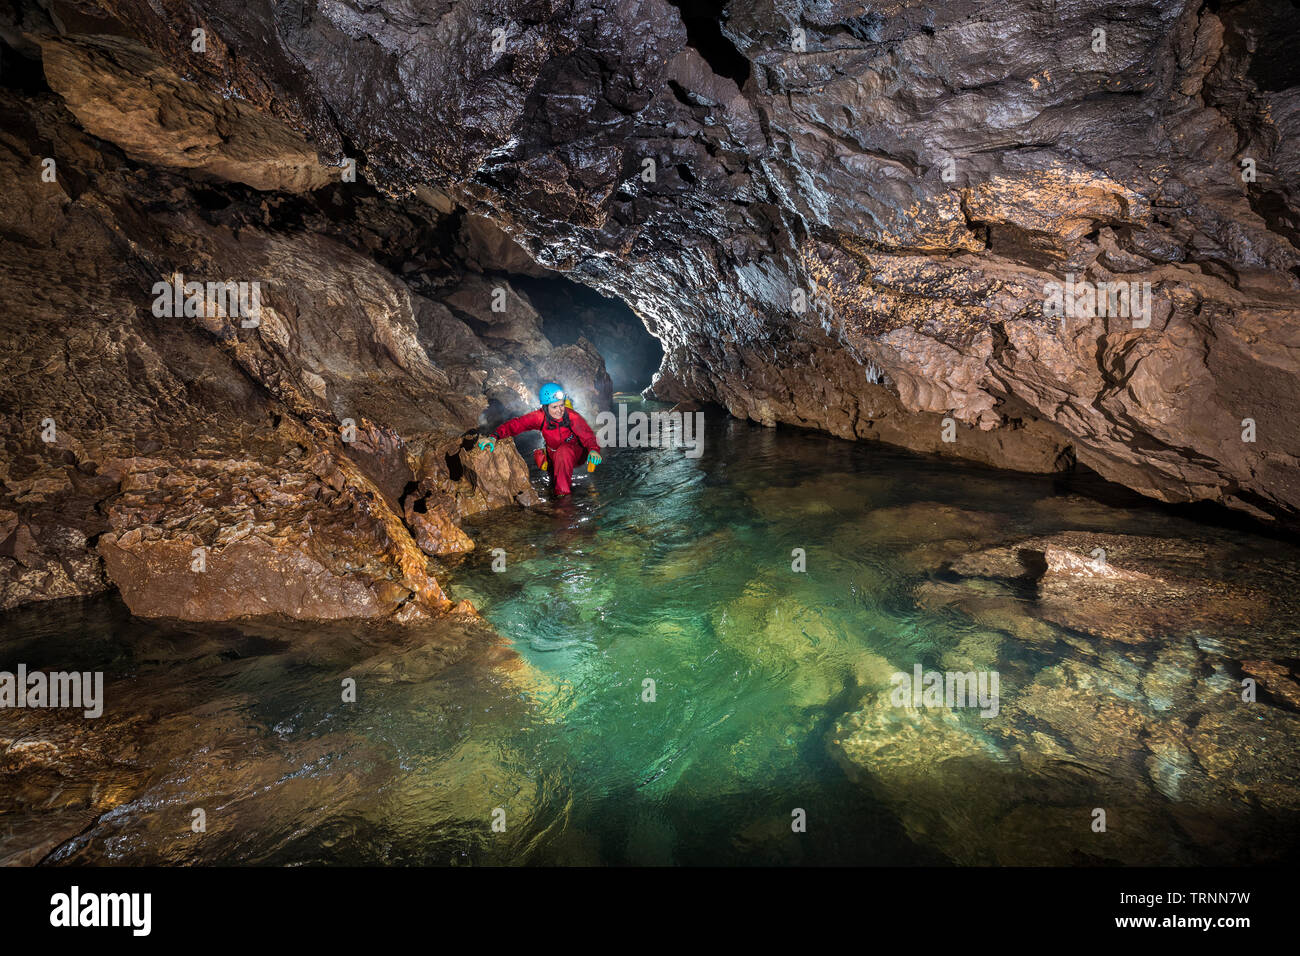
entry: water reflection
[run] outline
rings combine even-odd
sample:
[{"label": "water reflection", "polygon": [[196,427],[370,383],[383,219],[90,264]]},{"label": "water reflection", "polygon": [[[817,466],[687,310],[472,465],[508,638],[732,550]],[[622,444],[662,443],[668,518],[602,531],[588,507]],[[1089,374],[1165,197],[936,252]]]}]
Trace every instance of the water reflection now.
[{"label": "water reflection", "polygon": [[[159,863],[870,863],[1223,862],[1280,856],[1295,849],[1300,792],[1295,595],[1300,557],[1290,544],[1202,523],[1107,490],[1104,504],[1083,484],[964,468],[798,431],[765,429],[727,419],[711,421],[701,459],[673,449],[618,450],[566,501],[478,516],[465,526],[479,548],[442,570],[454,594],[478,605],[497,632],[461,620],[409,631],[362,626],[156,624],[132,619],[116,600],[73,602],[7,615],[0,664],[105,670],[109,710],[91,725],[35,711],[3,714],[5,821],[0,857],[12,861]],[[943,671],[998,671],[1003,697],[998,717],[891,706],[890,675],[918,664]],[[1085,554],[1100,541],[1126,576],[1081,574],[1062,555]],[[1240,702],[1241,680],[1255,674],[1258,703]],[[1091,828],[1093,808],[1108,809],[1107,833]],[[356,703],[342,702],[343,679],[356,680]],[[808,832],[791,831],[793,811],[807,814]],[[505,549],[506,571],[492,570],[494,548]]]}]

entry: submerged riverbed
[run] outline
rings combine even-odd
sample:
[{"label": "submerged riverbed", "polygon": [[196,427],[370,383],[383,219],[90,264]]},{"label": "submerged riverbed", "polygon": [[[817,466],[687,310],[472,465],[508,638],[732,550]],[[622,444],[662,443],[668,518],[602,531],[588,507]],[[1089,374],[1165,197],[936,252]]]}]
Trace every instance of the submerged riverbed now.
[{"label": "submerged riverbed", "polygon": [[[699,459],[675,449],[614,450],[569,500],[479,515],[464,524],[478,548],[440,574],[455,599],[470,598],[492,628],[465,619],[420,629],[261,623],[218,626],[139,621],[113,597],[30,608],[1,617],[0,669],[104,670],[106,714],[93,722],[50,711],[6,711],[0,718],[0,861],[94,863],[682,864],[1233,863],[1292,857],[1300,839],[1299,549],[1287,541],[1142,501],[1096,481],[1005,474],[788,429],[766,429],[713,414]],[[892,675],[924,671],[997,674],[1000,697],[996,717],[967,708],[900,708],[890,697]],[[343,679],[356,679],[357,702],[342,702]]]}]

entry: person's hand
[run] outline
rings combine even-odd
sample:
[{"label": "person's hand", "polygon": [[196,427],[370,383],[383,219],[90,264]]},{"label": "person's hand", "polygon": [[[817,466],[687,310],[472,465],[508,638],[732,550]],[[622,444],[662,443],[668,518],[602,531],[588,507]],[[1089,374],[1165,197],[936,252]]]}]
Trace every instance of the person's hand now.
[{"label": "person's hand", "polygon": [[495,441],[493,437],[479,437],[477,445],[480,450],[485,449],[490,452],[494,451]]},{"label": "person's hand", "polygon": [[587,463],[590,468],[601,463],[603,459],[599,453],[593,451],[588,454]]}]

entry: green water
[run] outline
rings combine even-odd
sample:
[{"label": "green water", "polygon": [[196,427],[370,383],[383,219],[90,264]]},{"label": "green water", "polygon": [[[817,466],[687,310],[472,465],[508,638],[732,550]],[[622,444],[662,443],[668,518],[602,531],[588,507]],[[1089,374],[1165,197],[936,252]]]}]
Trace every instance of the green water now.
[{"label": "green water", "polygon": [[[1046,624],[1047,637],[1029,643],[960,607],[917,600],[923,588],[952,580],[947,563],[967,550],[1065,530],[1210,539],[1225,569],[1257,559],[1291,572],[1300,562],[1293,546],[1233,528],[1215,528],[1092,482],[1001,474],[788,429],[774,430],[713,416],[699,459],[675,449],[618,450],[566,500],[478,515],[464,523],[478,549],[442,569],[454,598],[470,598],[501,637],[471,627],[397,631],[356,626],[155,624],[132,619],[115,599],[72,602],[6,616],[0,667],[104,668],[111,706],[93,732],[36,722],[17,735],[55,748],[0,812],[0,857],[37,845],[47,862],[204,863],[918,864],[948,862],[1232,862],[1259,836],[1293,845],[1296,820],[1285,781],[1260,801],[1224,777],[1202,779],[1189,735],[1236,685],[1241,656],[1211,633],[1170,642],[1187,652],[1117,646]],[[1116,758],[1085,721],[1065,732],[1026,717],[997,736],[970,713],[947,725],[899,724],[898,741],[875,752],[880,782],[836,758],[837,725],[912,665],[1000,671],[1008,700],[1052,669],[1077,662],[1095,694],[1127,705],[1146,729],[1167,728],[1172,742]],[[1088,808],[1116,805],[1116,821],[1144,820],[1112,847],[1088,842]],[[1273,752],[1295,759],[1294,708],[1273,699],[1267,717]],[[977,845],[994,825],[1013,827],[1025,849],[958,851],[967,829]],[[968,774],[931,776],[920,751],[939,736]],[[1033,590],[1005,581],[995,588],[1001,604],[1033,614]],[[357,703],[340,702],[341,677],[357,679]],[[206,813],[206,833],[191,831],[194,808]],[[1292,661],[1293,634],[1273,656]]]}]

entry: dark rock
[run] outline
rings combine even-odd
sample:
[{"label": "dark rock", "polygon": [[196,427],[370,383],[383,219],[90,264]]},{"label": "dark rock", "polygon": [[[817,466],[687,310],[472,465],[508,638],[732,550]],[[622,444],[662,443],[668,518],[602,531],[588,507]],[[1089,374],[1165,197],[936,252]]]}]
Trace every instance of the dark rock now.
[{"label": "dark rock", "polygon": [[[942,416],[968,428],[946,452],[1011,467],[1048,471],[1074,460],[1164,501],[1211,499],[1260,515],[1294,517],[1300,505],[1295,292],[1300,289],[1295,182],[1300,85],[1274,55],[1290,35],[1264,3],[1116,7],[1094,0],[1068,9],[1014,1],[972,21],[967,7],[901,3],[871,13],[835,5],[795,14],[778,4],[735,5],[690,22],[664,0],[529,7],[453,5],[434,14],[340,7],[301,18],[277,7],[202,0],[194,11],[220,28],[207,55],[192,54],[175,26],[180,8],[137,0],[103,0],[78,9],[103,31],[134,35],[210,92],[228,92],[306,135],[330,164],[350,141],[366,153],[366,174],[389,193],[420,196],[492,222],[534,261],[624,299],[666,347],[655,396],[716,402],[739,415],[928,448]],[[1068,276],[1151,284],[1151,325],[1137,328],[1128,317],[1045,319],[1046,286]],[[883,387],[892,401],[862,399],[856,383]],[[1094,52],[1092,30],[1108,28],[1107,50]],[[713,37],[704,53],[691,43],[691,29]],[[1256,441],[1242,441],[1243,419],[1256,422]],[[1254,181],[1242,181],[1242,159],[1255,161]]]}]

